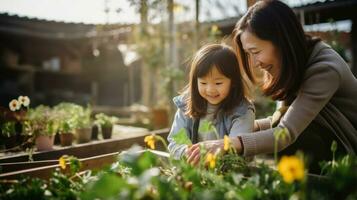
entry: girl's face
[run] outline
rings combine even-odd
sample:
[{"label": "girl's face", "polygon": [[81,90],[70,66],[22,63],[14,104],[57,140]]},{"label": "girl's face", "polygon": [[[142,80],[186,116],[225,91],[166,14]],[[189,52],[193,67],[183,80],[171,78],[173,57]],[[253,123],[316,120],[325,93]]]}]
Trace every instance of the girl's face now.
[{"label": "girl's face", "polygon": [[248,53],[250,60],[254,67],[258,67],[262,69],[274,77],[274,76],[278,75],[278,71],[280,70],[281,66],[281,62],[280,55],[278,50],[273,44],[273,43],[267,40],[263,40],[259,38],[254,34],[246,30],[242,33],[240,38],[244,51]]},{"label": "girl's face", "polygon": [[209,73],[206,76],[202,77],[198,77],[198,86],[199,94],[211,104],[216,105],[222,102],[228,95],[230,91],[231,85],[231,80],[218,71],[217,67],[213,67]]}]

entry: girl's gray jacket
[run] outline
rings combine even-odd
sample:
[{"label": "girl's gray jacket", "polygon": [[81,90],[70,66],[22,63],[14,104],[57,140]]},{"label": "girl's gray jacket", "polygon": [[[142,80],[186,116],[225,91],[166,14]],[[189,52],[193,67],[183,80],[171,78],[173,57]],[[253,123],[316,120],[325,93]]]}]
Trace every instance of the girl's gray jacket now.
[{"label": "girl's gray jacket", "polygon": [[[241,133],[247,133],[253,131],[255,116],[255,110],[254,105],[247,100],[243,100],[240,105],[235,108],[231,114],[227,115],[218,114],[216,120],[215,127],[217,131],[220,138],[224,138],[224,135],[228,135],[231,137],[237,136]],[[186,115],[185,114],[186,108],[186,104],[184,100],[184,95],[173,97],[173,101],[177,108],[178,108],[176,113],[174,119],[168,138],[169,143],[168,148],[171,155],[176,159],[180,159],[185,153],[188,147],[187,145],[182,144],[178,144],[173,140],[173,136],[177,134],[183,127],[190,138],[191,138],[193,122],[194,120]]]}]

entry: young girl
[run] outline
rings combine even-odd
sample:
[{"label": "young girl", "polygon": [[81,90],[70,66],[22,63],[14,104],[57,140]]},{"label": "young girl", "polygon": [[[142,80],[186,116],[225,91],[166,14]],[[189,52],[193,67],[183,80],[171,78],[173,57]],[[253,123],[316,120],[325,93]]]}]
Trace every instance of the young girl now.
[{"label": "young girl", "polygon": [[173,100],[178,109],[175,115],[171,130],[168,137],[169,145],[169,151],[174,158],[178,159],[186,155],[188,149],[188,145],[177,144],[173,139],[174,135],[178,133],[183,127],[193,144],[201,141],[217,139],[214,133],[202,133],[198,132],[198,125],[204,121],[212,122],[219,134],[219,138],[223,138],[226,133],[231,137],[236,137],[241,133],[252,132],[254,124],[255,112],[253,105],[247,100],[243,83],[237,59],[233,50],[228,46],[221,44],[211,44],[203,47],[196,53],[190,66],[189,83],[185,88],[183,93],[179,96],[175,97]]}]

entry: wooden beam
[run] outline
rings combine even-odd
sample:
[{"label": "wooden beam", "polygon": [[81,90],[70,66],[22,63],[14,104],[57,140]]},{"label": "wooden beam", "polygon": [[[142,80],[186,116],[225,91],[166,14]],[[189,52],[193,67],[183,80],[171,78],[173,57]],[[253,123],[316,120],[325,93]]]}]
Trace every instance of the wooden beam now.
[{"label": "wooden beam", "polygon": [[[1,174],[0,175],[0,182],[1,184],[1,180],[6,180],[8,182],[12,180],[16,180],[20,178],[23,176],[35,177],[47,180],[50,178],[53,172],[56,168],[60,168],[60,167],[57,160],[57,164],[53,164],[48,166],[39,167],[17,171]],[[108,166],[113,163],[117,160],[118,152],[107,154],[103,155],[95,156],[89,158],[79,159],[80,160],[82,165],[80,171],[82,172],[87,170],[102,169],[103,167]],[[141,150],[143,151],[139,151],[136,153],[140,154],[146,151],[149,151],[161,157],[166,159],[169,157],[169,153],[153,150]]]},{"label": "wooden beam", "polygon": [[[23,176],[35,177],[43,179],[49,179],[55,169],[60,167],[57,160],[57,164],[53,164],[48,166],[39,167],[17,171],[1,174],[0,175],[0,179],[4,179],[9,180],[17,179]],[[81,161],[82,165],[81,171],[83,171],[91,169],[99,169],[112,163],[115,162],[118,153],[111,153],[109,154],[101,155],[88,158],[80,159],[79,160]]]},{"label": "wooden beam", "polygon": [[[0,158],[0,168],[2,169],[1,173],[7,173],[19,170],[23,170],[38,167],[46,166],[55,164],[62,155],[71,155],[76,157],[80,159],[83,158],[94,157],[99,155],[103,155],[112,153],[116,153],[123,150],[130,148],[133,144],[137,144],[141,146],[145,146],[144,139],[145,135],[135,137],[122,139],[113,139],[97,141],[94,141],[90,143],[82,144],[70,147],[63,147],[60,149],[44,152],[35,152],[33,156],[34,161],[30,162],[28,160],[28,155],[24,153],[17,155],[6,157]],[[169,129],[163,129],[159,130],[150,132],[151,133],[159,135],[164,138],[167,138],[168,133]],[[157,147],[160,151],[164,148],[163,145],[158,144]]]}]

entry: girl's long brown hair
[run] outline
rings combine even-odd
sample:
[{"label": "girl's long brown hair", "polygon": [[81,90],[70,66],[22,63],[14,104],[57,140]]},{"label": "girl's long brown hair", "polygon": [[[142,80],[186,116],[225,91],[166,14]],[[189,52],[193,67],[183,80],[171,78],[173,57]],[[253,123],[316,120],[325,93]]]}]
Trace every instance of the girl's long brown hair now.
[{"label": "girl's long brown hair", "polygon": [[230,47],[226,45],[222,44],[211,44],[202,47],[195,55],[192,61],[190,66],[189,79],[189,84],[185,87],[186,101],[186,107],[187,105],[186,114],[189,116],[195,118],[199,118],[206,115],[207,109],[207,102],[204,98],[200,96],[198,89],[198,78],[203,77],[210,73],[213,67],[217,67],[218,71],[231,80],[231,86],[229,94],[222,102],[219,106],[219,111],[228,112],[232,111],[233,108],[240,104],[245,97],[245,89],[237,59],[234,50]]}]

